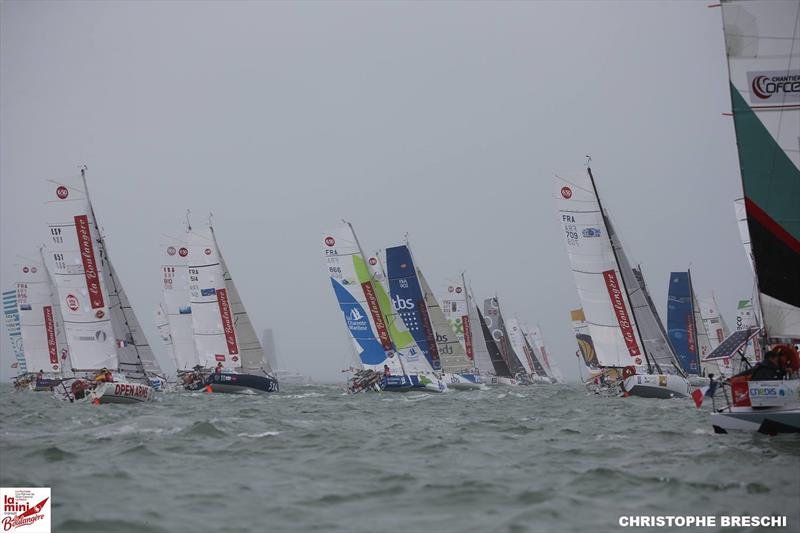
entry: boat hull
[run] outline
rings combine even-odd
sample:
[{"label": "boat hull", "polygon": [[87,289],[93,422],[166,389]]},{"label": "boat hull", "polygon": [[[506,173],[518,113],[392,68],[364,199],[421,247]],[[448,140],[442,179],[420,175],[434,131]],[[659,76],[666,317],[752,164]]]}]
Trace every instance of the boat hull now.
[{"label": "boat hull", "polygon": [[488,385],[495,386],[501,385],[506,386],[516,386],[518,385],[517,381],[513,378],[505,377],[491,376],[485,381]]},{"label": "boat hull", "polygon": [[279,388],[278,381],[270,377],[248,374],[228,374],[224,373],[220,374],[214,374],[210,375],[203,383],[203,388],[208,392],[236,394],[248,394],[278,392]]},{"label": "boat hull", "polygon": [[649,398],[665,399],[674,398],[684,398],[689,396],[690,392],[690,386],[688,381],[681,376],[665,374],[636,374],[625,379],[622,386],[624,392],[628,395]]},{"label": "boat hull", "polygon": [[379,386],[382,391],[389,392],[430,392],[441,393],[448,390],[448,385],[442,380],[432,376],[430,377],[422,375],[411,374],[403,376],[385,376],[380,379]]},{"label": "boat hull", "polygon": [[712,425],[716,433],[726,433],[730,431],[752,431],[766,434],[789,433],[800,433],[800,407],[772,407],[757,409],[750,407],[732,407],[732,408],[712,413],[711,418]]},{"label": "boat hull", "polygon": [[108,383],[100,383],[89,393],[87,397],[90,402],[97,404],[128,404],[149,402],[155,400],[155,392],[152,387],[142,384],[122,382],[110,382]]},{"label": "boat hull", "polygon": [[486,387],[481,377],[474,374],[455,374],[447,373],[443,375],[443,379],[447,384],[448,388],[455,390],[484,390]]},{"label": "boat hull", "polygon": [[693,387],[702,387],[710,385],[710,380],[708,377],[696,376],[693,375],[688,378],[689,384]]},{"label": "boat hull", "polygon": [[57,386],[61,383],[60,379],[45,378],[37,379],[30,383],[30,389],[36,392],[51,392],[53,388]]}]

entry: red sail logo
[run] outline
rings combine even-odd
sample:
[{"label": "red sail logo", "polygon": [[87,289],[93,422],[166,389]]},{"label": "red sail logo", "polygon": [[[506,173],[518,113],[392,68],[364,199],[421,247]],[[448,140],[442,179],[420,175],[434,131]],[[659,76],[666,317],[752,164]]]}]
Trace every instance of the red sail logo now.
[{"label": "red sail logo", "polygon": [[226,339],[229,355],[238,354],[238,348],[236,340],[236,335],[233,323],[232,315],[226,289],[222,288],[216,290],[223,328]]},{"label": "red sail logo", "polygon": [[91,308],[95,309],[104,307],[104,301],[101,289],[88,218],[88,215],[79,215],[74,217],[80,251],[84,270],[85,278],[90,300]]},{"label": "red sail logo", "polygon": [[388,351],[393,350],[392,342],[390,338],[388,330],[380,310],[379,304],[372,283],[368,281],[361,284],[370,312],[375,323],[378,337],[384,349]]},{"label": "red sail logo", "polygon": [[687,314],[686,318],[687,324],[687,347],[689,352],[693,354],[697,354],[696,338],[696,334],[693,321],[693,315]]},{"label": "red sail logo", "polygon": [[572,191],[570,187],[566,186],[565,186],[561,188],[560,192],[563,198],[566,199],[570,199],[572,196]]},{"label": "red sail logo", "polygon": [[474,355],[472,339],[471,332],[471,326],[469,318],[466,314],[462,318],[462,323],[464,338],[465,349],[468,356],[470,360],[474,360]]},{"label": "red sail logo", "polygon": [[609,270],[602,273],[622,334],[631,357],[635,357],[641,354],[631,322],[630,321],[625,303],[619,283],[616,274],[614,270]]},{"label": "red sail logo", "polygon": [[43,310],[47,340],[50,362],[53,365],[58,365],[59,361],[58,354],[54,318],[52,306],[44,306]]}]

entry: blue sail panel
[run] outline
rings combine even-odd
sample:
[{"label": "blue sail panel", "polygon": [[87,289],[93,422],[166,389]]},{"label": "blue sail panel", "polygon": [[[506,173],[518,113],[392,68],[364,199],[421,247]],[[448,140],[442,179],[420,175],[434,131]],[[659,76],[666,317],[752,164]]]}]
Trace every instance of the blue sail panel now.
[{"label": "blue sail panel", "polygon": [[688,272],[671,272],[668,295],[667,327],[669,340],[683,370],[687,373],[696,375],[700,373],[700,368],[698,355],[697,334],[695,327],[693,302],[691,284]]},{"label": "blue sail panel", "polygon": [[432,327],[427,312],[427,308],[408,246],[403,245],[386,249],[386,258],[390,292],[393,306],[433,369],[439,370],[441,365]]},{"label": "blue sail panel", "polygon": [[364,365],[380,365],[386,360],[386,354],[380,342],[376,337],[366,311],[347,289],[336,280],[331,278],[332,285],[338,302],[351,335],[358,345],[360,349],[359,357]]}]

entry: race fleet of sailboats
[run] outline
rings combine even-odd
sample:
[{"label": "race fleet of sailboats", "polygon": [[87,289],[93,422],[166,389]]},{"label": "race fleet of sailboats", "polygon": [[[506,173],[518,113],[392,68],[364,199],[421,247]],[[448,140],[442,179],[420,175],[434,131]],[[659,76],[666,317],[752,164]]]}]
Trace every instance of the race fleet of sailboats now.
[{"label": "race fleet of sailboats", "polygon": [[[582,381],[594,394],[663,399],[711,396],[714,404],[711,416],[715,430],[748,429],[771,433],[800,431],[800,361],[795,344],[800,341],[800,149],[800,38],[796,31],[800,8],[795,2],[731,0],[721,3],[734,131],[736,135],[743,196],[733,203],[745,257],[753,273],[752,295],[739,301],[734,329],[729,331],[713,295],[698,294],[689,269],[669,272],[666,325],[658,312],[641,265],[634,262],[603,202],[590,164],[582,172],[555,176],[555,195],[562,235],[581,307],[570,311]],[[222,393],[277,393],[279,385],[224,258],[211,223],[193,228],[188,216],[183,234],[163,237],[160,243],[162,290],[153,318],[165,350],[177,370],[177,380],[168,380],[153,353],[113,265],[90,199],[84,167],[75,179],[51,180],[47,209],[48,238],[44,246],[16,264],[16,287],[3,293],[4,316],[16,361],[18,387],[50,391],[61,401],[99,403],[144,403],[154,399],[157,391],[180,390]],[[445,280],[437,296],[407,242],[366,255],[351,224],[345,221],[322,232],[323,257],[352,351],[348,391],[433,392],[542,385],[563,382],[562,374],[548,353],[540,329],[509,313],[496,295],[477,301],[464,273]],[[777,371],[765,378],[760,372],[771,364]]]}]

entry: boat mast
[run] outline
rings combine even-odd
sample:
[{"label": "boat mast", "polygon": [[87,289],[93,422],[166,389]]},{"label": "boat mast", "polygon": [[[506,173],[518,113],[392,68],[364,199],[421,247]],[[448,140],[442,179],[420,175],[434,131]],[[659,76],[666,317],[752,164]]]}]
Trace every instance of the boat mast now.
[{"label": "boat mast", "polygon": [[699,331],[696,319],[695,306],[694,307],[695,300],[691,276],[691,271],[687,268],[688,281],[691,300],[691,313],[692,317],[691,322],[694,328],[694,333],[696,349],[696,360],[698,367],[698,374],[703,375],[703,370],[700,358]]},{"label": "boat mast", "polygon": [[[619,259],[613,242],[611,242],[611,235],[609,231],[604,208],[603,208],[592,172],[588,165],[587,170],[600,211],[604,226],[609,239],[617,268],[620,272],[620,280],[629,303],[631,301],[630,294],[621,271]],[[636,331],[642,344],[642,350],[645,356],[645,360],[647,361],[648,373],[652,373],[652,365],[645,346],[643,340],[636,317],[633,313],[633,308],[631,302],[631,315],[636,326]]]},{"label": "boat mast", "polygon": [[99,242],[102,247],[103,256],[108,266],[108,278],[111,282],[118,299],[124,322],[124,324],[142,370],[142,374],[147,375],[139,352],[139,348],[136,343],[130,326],[126,312],[119,297],[119,291],[116,280],[112,274],[110,257],[98,224],[91,200],[86,177],[87,165],[81,165],[80,170],[87,201]]}]

